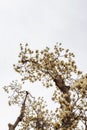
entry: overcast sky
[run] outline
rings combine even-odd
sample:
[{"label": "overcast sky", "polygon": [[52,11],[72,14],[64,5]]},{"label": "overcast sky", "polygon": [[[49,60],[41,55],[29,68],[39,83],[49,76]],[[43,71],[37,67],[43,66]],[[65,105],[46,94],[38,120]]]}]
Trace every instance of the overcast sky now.
[{"label": "overcast sky", "polygon": [[[87,71],[87,62],[86,58],[87,54],[87,0],[0,0],[0,97],[1,101],[0,118],[0,129],[5,130],[7,129],[7,123],[12,121],[13,120],[14,120],[17,115],[13,106],[12,108],[7,107],[7,97],[2,90],[2,86],[9,84],[11,80],[14,80],[20,77],[17,75],[13,69],[12,65],[17,62],[17,58],[19,51],[19,44],[21,43],[26,44],[24,43],[29,43],[30,48],[33,49],[42,49],[46,46],[49,46],[50,48],[54,46],[56,42],[61,42],[64,48],[68,48],[73,52],[75,53],[78,67],[84,72],[86,73]],[[13,110],[14,111],[14,115],[12,115]]]}]

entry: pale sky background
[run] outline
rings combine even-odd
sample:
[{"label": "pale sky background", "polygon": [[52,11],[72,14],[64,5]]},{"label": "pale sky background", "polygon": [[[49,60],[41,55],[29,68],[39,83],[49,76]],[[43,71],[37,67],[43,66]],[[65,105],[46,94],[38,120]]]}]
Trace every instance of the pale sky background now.
[{"label": "pale sky background", "polygon": [[[64,48],[68,48],[73,52],[75,53],[76,57],[76,61],[78,66],[82,71],[86,73],[87,71],[87,58],[86,60],[87,54],[87,0],[0,0],[0,99],[1,103],[0,112],[0,130],[4,130],[8,129],[7,125],[9,122],[13,122],[16,118],[19,111],[18,112],[19,109],[14,106],[10,108],[8,107],[7,102],[7,96],[2,89],[3,85],[8,85],[11,81],[21,77],[17,74],[16,74],[14,70],[12,65],[17,62],[17,58],[19,51],[19,44],[22,43],[24,44],[29,42],[30,48],[35,49],[42,49],[46,46],[49,46],[50,48],[54,46],[56,42],[61,42]],[[38,91],[42,91],[36,89],[35,92],[38,96]],[[48,94],[49,93],[45,93],[45,89],[43,95],[47,96]]]}]

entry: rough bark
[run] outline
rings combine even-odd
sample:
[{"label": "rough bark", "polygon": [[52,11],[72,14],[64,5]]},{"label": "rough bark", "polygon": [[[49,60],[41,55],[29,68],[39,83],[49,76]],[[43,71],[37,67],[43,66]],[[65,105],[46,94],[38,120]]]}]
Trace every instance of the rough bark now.
[{"label": "rough bark", "polygon": [[60,90],[61,92],[66,93],[69,91],[70,87],[70,86],[65,85],[65,83],[61,76],[62,75],[57,75],[54,79],[54,81],[56,85]]}]

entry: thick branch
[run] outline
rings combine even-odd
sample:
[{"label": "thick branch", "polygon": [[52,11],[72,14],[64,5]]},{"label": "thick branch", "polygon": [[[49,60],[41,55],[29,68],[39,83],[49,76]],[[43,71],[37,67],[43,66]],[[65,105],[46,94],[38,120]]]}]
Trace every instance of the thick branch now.
[{"label": "thick branch", "polygon": [[68,92],[70,88],[70,86],[65,85],[65,83],[61,76],[62,75],[58,75],[53,79],[56,85],[61,91],[61,92],[65,93],[69,93]]},{"label": "thick branch", "polygon": [[55,72],[56,74],[56,76],[54,76],[55,74],[54,75],[52,74],[51,73],[49,69],[47,67],[47,70],[42,69],[41,65],[37,62],[33,60],[32,62],[35,63],[35,64],[40,66],[39,70],[40,68],[40,72],[41,71],[50,75],[58,88],[59,88],[61,92],[65,93],[69,93],[68,92],[70,88],[70,86],[65,85],[65,83],[62,77],[60,76],[62,75],[58,75],[58,73],[56,69],[55,70],[54,74]]}]

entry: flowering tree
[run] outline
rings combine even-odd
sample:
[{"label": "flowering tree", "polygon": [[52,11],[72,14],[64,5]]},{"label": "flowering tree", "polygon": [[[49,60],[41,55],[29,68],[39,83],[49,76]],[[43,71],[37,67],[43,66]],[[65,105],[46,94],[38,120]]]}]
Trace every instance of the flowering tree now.
[{"label": "flowering tree", "polygon": [[[20,50],[18,63],[14,66],[15,71],[19,73],[21,76],[21,84],[17,81],[13,81],[9,86],[5,86],[4,89],[6,92],[11,94],[9,97],[9,105],[13,104],[17,104],[20,105],[21,103],[21,111],[14,124],[8,123],[9,130],[15,130],[16,127],[19,127],[20,130],[87,130],[87,75],[83,75],[81,71],[79,71],[77,67],[74,59],[75,55],[68,50],[70,49],[65,49],[60,46],[62,45],[57,43],[52,51],[51,49],[47,47],[44,49],[40,51],[39,50],[33,51],[29,48],[27,43],[24,47],[21,43],[20,46]],[[22,89],[23,84],[27,81],[34,83],[35,82],[39,80],[46,88],[54,87],[55,89],[52,97],[51,97],[53,101],[54,102],[58,105],[55,110],[51,111],[46,107],[47,103],[44,101],[43,97],[38,97],[38,99],[35,99],[34,95],[31,95],[29,91]]]}]

